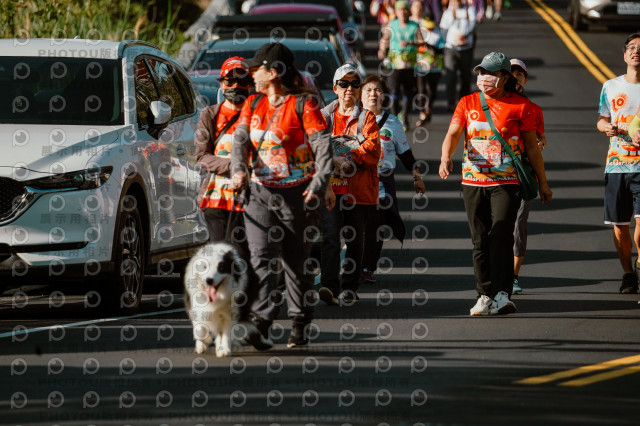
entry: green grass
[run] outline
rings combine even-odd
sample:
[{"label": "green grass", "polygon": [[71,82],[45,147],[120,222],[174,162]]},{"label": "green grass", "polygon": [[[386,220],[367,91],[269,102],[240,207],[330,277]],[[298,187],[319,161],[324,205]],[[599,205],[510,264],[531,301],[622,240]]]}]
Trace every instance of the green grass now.
[{"label": "green grass", "polygon": [[103,39],[117,41],[129,39],[138,39],[152,42],[171,55],[176,55],[184,39],[183,33],[199,14],[200,10],[192,0],[11,0],[0,8],[0,37],[5,38],[72,38]]}]

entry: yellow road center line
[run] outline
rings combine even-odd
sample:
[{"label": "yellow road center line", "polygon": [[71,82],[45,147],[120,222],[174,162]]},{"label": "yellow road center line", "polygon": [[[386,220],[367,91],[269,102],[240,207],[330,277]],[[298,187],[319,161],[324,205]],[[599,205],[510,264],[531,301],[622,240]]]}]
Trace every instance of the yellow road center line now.
[{"label": "yellow road center line", "polygon": [[595,375],[569,381],[557,384],[560,386],[569,386],[576,387],[583,386],[598,382],[612,379],[626,375],[632,374],[640,372],[640,365],[637,365]]},{"label": "yellow road center line", "polygon": [[591,49],[589,49],[579,36],[563,18],[553,9],[548,6],[541,0],[534,0],[558,23],[575,44],[604,75],[609,79],[617,77],[595,54]]},{"label": "yellow road center line", "polygon": [[517,384],[536,385],[550,382],[592,372],[604,370],[619,366],[632,364],[640,362],[640,355],[633,356],[607,361],[602,363],[579,367],[579,368],[557,372],[547,375],[533,377],[520,380],[515,382]]},{"label": "yellow road center line", "polygon": [[530,5],[552,28],[567,47],[574,55],[596,79],[602,83],[608,80],[587,58],[576,46],[572,41],[556,22],[552,19],[546,11],[531,0],[524,0]]}]

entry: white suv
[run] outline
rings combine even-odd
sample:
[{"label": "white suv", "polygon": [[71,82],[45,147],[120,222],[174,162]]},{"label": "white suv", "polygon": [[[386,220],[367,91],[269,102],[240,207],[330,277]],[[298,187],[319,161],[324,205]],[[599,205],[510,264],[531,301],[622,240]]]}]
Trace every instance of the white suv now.
[{"label": "white suv", "polygon": [[195,203],[202,176],[195,164],[195,135],[200,109],[191,81],[178,63],[152,44],[139,41],[112,42],[91,40],[0,39],[0,134],[4,141],[0,149],[0,281],[43,275],[50,279],[76,277],[97,280],[103,303],[115,310],[135,312],[140,302],[145,273],[170,273],[207,239],[206,226]]}]

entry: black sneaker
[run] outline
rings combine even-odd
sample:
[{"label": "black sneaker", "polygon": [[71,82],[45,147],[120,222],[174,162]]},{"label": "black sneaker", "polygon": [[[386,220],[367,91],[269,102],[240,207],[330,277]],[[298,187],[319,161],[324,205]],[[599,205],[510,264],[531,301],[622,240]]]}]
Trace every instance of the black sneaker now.
[{"label": "black sneaker", "polygon": [[256,349],[261,351],[271,349],[274,345],[273,341],[269,338],[269,332],[272,322],[258,317],[254,314],[250,314],[250,321],[241,321],[240,324],[245,327],[247,333],[244,339],[244,342],[252,346]]},{"label": "black sneaker", "polygon": [[341,295],[341,305],[346,306],[351,306],[358,302],[360,300],[358,295],[356,291],[354,290],[344,290]]},{"label": "black sneaker", "polygon": [[329,288],[325,287],[321,287],[318,291],[318,295],[320,299],[321,300],[325,303],[330,306],[335,305],[335,306],[339,305],[339,302],[337,298]]},{"label": "black sneaker", "polygon": [[620,289],[620,294],[633,294],[637,293],[638,287],[638,278],[636,273],[625,273],[623,276],[622,283]]},{"label": "black sneaker", "polygon": [[292,324],[292,328],[291,333],[288,340],[287,347],[290,348],[305,346],[309,344],[308,331],[308,323],[298,322],[294,321]]},{"label": "black sneaker", "polygon": [[252,346],[256,349],[262,351],[271,349],[274,345],[272,340],[268,338],[268,330],[266,338],[263,334],[252,322],[248,321],[240,323],[245,326],[247,331],[247,334],[244,341]]}]

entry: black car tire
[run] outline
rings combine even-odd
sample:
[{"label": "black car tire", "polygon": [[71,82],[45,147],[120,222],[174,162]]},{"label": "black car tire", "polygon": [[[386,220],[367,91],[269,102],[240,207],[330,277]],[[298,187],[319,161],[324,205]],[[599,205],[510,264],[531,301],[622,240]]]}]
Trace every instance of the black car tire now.
[{"label": "black car tire", "polygon": [[99,292],[102,298],[101,307],[103,311],[125,314],[135,313],[139,307],[142,295],[145,274],[146,256],[144,232],[136,200],[133,196],[127,195],[121,201],[119,210],[120,216],[117,222],[113,255],[114,263],[114,269],[99,286]]}]

